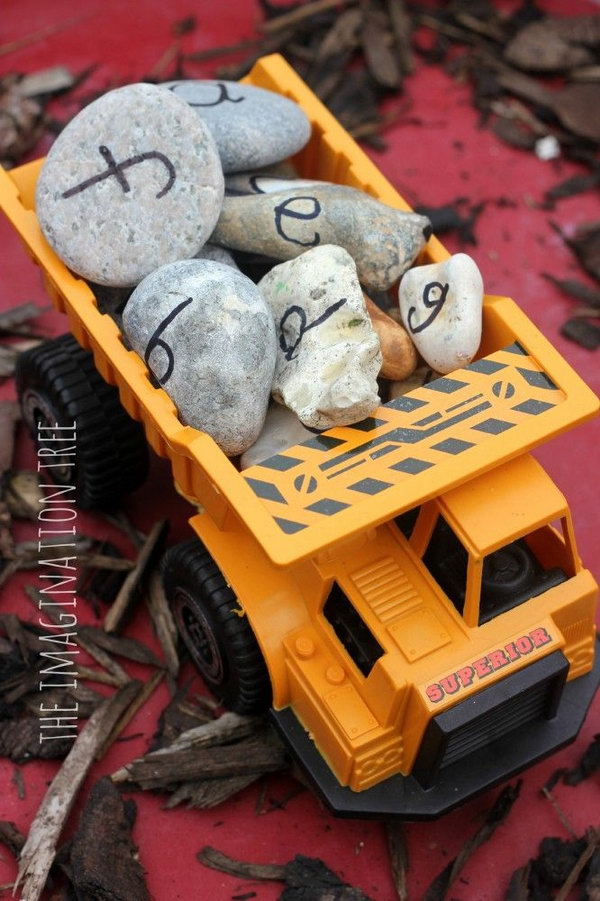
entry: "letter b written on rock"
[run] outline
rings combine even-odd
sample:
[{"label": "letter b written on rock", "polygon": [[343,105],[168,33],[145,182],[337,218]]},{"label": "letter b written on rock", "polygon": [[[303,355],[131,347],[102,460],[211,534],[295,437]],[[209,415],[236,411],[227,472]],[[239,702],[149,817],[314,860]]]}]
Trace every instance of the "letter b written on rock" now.
[{"label": "letter b written on rock", "polygon": [[[156,383],[162,386],[166,385],[170,379],[173,373],[175,362],[174,352],[171,347],[161,336],[177,316],[188,306],[193,302],[193,298],[189,297],[184,301],[177,305],[159,325],[151,336],[146,348],[144,355],[144,359],[149,368],[151,374]],[[149,361],[151,354],[157,348],[162,349],[166,355],[167,359],[167,368],[162,376],[158,377],[155,372]]]},{"label": "letter b written on rock", "polygon": [[275,226],[278,233],[285,241],[305,247],[316,247],[320,242],[320,235],[318,231],[305,230],[298,222],[303,221],[309,221],[317,219],[321,212],[321,205],[315,197],[309,196],[298,196],[286,199],[274,208]]}]

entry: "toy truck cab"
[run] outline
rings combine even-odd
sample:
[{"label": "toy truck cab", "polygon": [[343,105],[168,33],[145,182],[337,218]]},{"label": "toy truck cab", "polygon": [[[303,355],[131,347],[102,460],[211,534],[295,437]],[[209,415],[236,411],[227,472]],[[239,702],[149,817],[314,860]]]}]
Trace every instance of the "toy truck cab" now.
[{"label": "toy truck cab", "polygon": [[[71,274],[43,239],[34,211],[35,184],[42,160],[0,175],[0,204],[42,272],[49,294],[74,333],[22,355],[18,382],[25,416],[34,433],[42,422],[81,419],[77,475],[81,498],[88,506],[111,499],[144,479],[145,442],[171,463],[175,486],[199,508],[189,521],[197,539],[166,552],[165,585],[185,641],[208,685],[230,706],[245,713],[273,709],[274,720],[330,807],[341,815],[432,818],[574,739],[600,679],[600,655],[594,654],[596,583],[578,558],[567,502],[528,451],[596,413],[596,397],[510,299],[487,296],[484,300],[482,342],[475,361],[382,406],[366,421],[328,431],[239,472],[208,435],[182,424],[170,397],[153,383],[142,358],[127,348],[118,324],[89,285]],[[303,106],[312,124],[312,139],[295,160],[300,176],[356,186],[391,205],[407,209],[404,201],[285,62],[276,55],[259,61],[248,78],[253,84],[285,94]],[[432,237],[419,262],[440,262],[448,252]]]}]

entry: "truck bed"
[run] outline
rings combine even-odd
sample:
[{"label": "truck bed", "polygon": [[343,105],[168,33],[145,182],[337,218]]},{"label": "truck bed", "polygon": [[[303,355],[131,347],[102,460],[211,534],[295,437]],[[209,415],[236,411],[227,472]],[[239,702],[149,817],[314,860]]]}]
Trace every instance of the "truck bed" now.
[{"label": "truck bed", "polygon": [[[515,304],[507,298],[485,297],[482,345],[476,362],[380,408],[372,418],[350,427],[333,429],[241,473],[208,435],[181,423],[169,395],[151,384],[146,366],[137,354],[127,349],[115,321],[100,312],[91,287],[68,270],[44,240],[34,212],[35,185],[43,159],[8,172],[0,169],[0,206],[20,235],[31,258],[42,268],[47,289],[56,307],[68,315],[69,327],[81,345],[93,351],[97,368],[107,381],[118,386],[123,407],[144,425],[148,441],[158,454],[170,458],[176,483],[185,495],[203,505],[218,526],[226,529],[232,511],[248,526],[273,562],[284,566],[361,531],[514,457],[594,415],[598,405],[595,396]],[[283,94],[301,104],[311,121],[314,135],[295,161],[300,175],[355,186],[397,208],[410,209],[407,204],[284,60],[276,54],[258,61],[246,81]],[[439,262],[449,255],[437,239],[431,238],[418,263]]]}]

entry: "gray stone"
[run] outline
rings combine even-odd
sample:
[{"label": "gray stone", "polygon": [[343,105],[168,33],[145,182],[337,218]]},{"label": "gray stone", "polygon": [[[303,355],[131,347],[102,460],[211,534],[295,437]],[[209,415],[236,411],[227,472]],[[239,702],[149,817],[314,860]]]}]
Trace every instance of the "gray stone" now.
[{"label": "gray stone", "polygon": [[368,292],[388,289],[412,263],[425,244],[431,233],[430,221],[424,216],[395,209],[354,188],[338,185],[319,184],[308,187],[267,194],[225,197],[221,214],[211,240],[229,248],[257,253],[280,260],[292,259],[310,248],[326,244],[335,244],[345,248],[354,259],[360,280]]},{"label": "gray stone", "polygon": [[130,343],[146,363],[155,382],[165,389],[177,407],[182,422],[208,433],[228,456],[242,453],[258,439],[266,413],[275,363],[275,331],[272,316],[257,287],[243,274],[226,264],[205,260],[189,260],[166,265],[147,276],[130,297],[123,315],[123,328]]},{"label": "gray stone", "polygon": [[211,133],[184,101],[155,86],[136,83],[107,93],[83,109],[63,130],[51,149],[39,177],[36,193],[37,214],[44,236],[64,262],[79,275],[104,286],[134,286],[159,265],[194,256],[210,236],[219,213],[224,190],[223,173]]},{"label": "gray stone", "polygon": [[274,315],[278,341],[276,370],[273,385],[273,397],[293,410],[308,428],[326,429],[338,425],[348,425],[364,419],[379,406],[377,377],[382,363],[379,341],[368,314],[352,257],[340,246],[324,245],[308,251],[295,259],[275,266],[258,284]]},{"label": "gray stone", "polygon": [[484,290],[481,273],[473,259],[463,252],[452,256],[440,263],[414,267],[403,276],[399,288],[399,301],[402,320],[417,349],[425,361],[437,372],[446,374],[464,366],[472,360],[479,347],[482,329],[482,307]]},{"label": "gray stone", "polygon": [[290,409],[274,401],[269,408],[262,430],[258,439],[242,456],[240,460],[240,470],[245,469],[270,457],[288,448],[314,437],[314,432],[305,428],[296,414]]},{"label": "gray stone", "polygon": [[215,244],[206,243],[195,258],[200,259],[209,260],[231,266],[237,269],[239,269],[231,253],[227,249]]},{"label": "gray stone", "polygon": [[262,167],[279,161],[296,153],[303,148],[309,139],[311,130],[309,121],[302,109],[294,102],[276,93],[249,85],[236,82],[203,80],[166,82],[161,86],[187,102],[212,131],[220,154],[224,173],[237,172]]},{"label": "gray stone", "polygon": [[317,185],[327,185],[331,183],[316,180],[299,178],[295,175],[281,174],[267,169],[248,172],[243,172],[227,175],[225,179],[225,193],[227,197],[254,194],[265,194],[311,187]]}]

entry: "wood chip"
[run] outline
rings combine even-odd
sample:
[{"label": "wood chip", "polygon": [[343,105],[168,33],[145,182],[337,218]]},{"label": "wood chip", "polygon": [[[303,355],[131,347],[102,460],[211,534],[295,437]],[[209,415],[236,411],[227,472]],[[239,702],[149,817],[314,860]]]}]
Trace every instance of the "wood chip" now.
[{"label": "wood chip", "polygon": [[96,754],[96,760],[101,759],[141,708],[152,695],[164,677],[164,671],[160,671],[155,673],[148,682],[140,683],[138,693],[124,712],[108,735]]},{"label": "wood chip", "polygon": [[531,72],[553,72],[566,70],[594,62],[594,58],[590,51],[579,45],[570,44],[548,24],[548,20],[542,19],[528,25],[517,33],[504,49],[504,58],[513,65]]},{"label": "wood chip", "polygon": [[107,614],[104,623],[104,629],[108,632],[117,632],[122,628],[134,602],[137,598],[138,590],[156,556],[160,551],[168,529],[168,520],[159,520],[153,527],[139,553],[135,566],[128,575],[115,600]]},{"label": "wood chip", "polygon": [[133,761],[113,774],[112,778],[115,783],[132,782],[144,789],[163,789],[172,787],[175,783],[253,775],[281,770],[285,765],[285,752],[283,746],[273,734],[265,729],[260,720],[226,712],[222,717],[184,733],[169,746],[149,753]]},{"label": "wood chip", "polygon": [[136,639],[106,633],[103,629],[93,626],[78,626],[78,636],[82,636],[94,644],[96,648],[100,648],[111,654],[151,666],[162,667],[161,663],[151,649]]},{"label": "wood chip", "polygon": [[14,433],[16,423],[20,420],[21,416],[19,405],[12,401],[0,401],[0,478],[12,467],[14,448]]},{"label": "wood chip", "polygon": [[334,8],[338,8],[358,2],[358,0],[312,0],[312,2],[305,3],[292,9],[292,10],[267,20],[259,26],[260,30],[268,34],[274,32],[289,28],[291,26],[296,26],[312,16],[329,10]]},{"label": "wood chip", "polygon": [[151,574],[148,584],[148,590],[146,596],[146,601],[156,634],[164,655],[168,671],[172,677],[176,677],[179,671],[179,659],[177,649],[178,635],[175,622],[163,589],[162,580],[160,572],[156,570]]},{"label": "wood chip", "polygon": [[210,846],[205,846],[196,855],[199,862],[208,867],[235,877],[254,880],[284,882],[286,870],[285,865],[273,865],[255,864],[237,860],[230,857]]},{"label": "wood chip", "polygon": [[86,803],[77,829],[70,845],[68,874],[78,898],[111,901],[130,899],[137,901],[147,901],[150,897],[145,881],[144,872],[138,858],[138,850],[133,841],[131,833],[135,812],[135,802],[123,800],[115,786],[105,777],[95,784]]},{"label": "wood chip", "polygon": [[285,883],[286,888],[281,897],[289,901],[344,901],[370,901],[369,897],[360,890],[346,883],[320,859],[297,855],[284,866],[256,864],[236,860],[209,846],[205,846],[197,855],[199,862],[211,868],[245,880],[276,881]]},{"label": "wood chip", "polygon": [[18,88],[23,97],[35,97],[41,95],[52,94],[63,91],[69,90],[75,84],[76,79],[72,72],[66,67],[61,65],[36,71],[23,77],[18,84]]},{"label": "wood chip", "polygon": [[398,822],[390,822],[385,824],[388,847],[395,889],[398,901],[407,901],[408,897],[407,875],[408,869],[408,854],[403,825]]},{"label": "wood chip", "polygon": [[258,775],[252,774],[224,779],[215,779],[185,782],[178,787],[169,798],[165,805],[166,809],[171,809],[186,801],[187,808],[208,809],[218,806],[239,793],[258,779]]},{"label": "wood chip", "polygon": [[34,302],[27,302],[0,312],[0,333],[7,335],[20,335],[29,333],[30,329],[29,323],[39,315],[41,311]]},{"label": "wood chip", "polygon": [[2,481],[2,496],[11,515],[15,518],[37,522],[41,504],[45,495],[40,487],[39,475],[35,472],[27,470],[18,470],[6,473]]},{"label": "wood chip", "polygon": [[485,842],[490,839],[499,825],[505,821],[519,795],[521,784],[520,780],[514,785],[510,785],[501,791],[492,807],[487,813],[484,823],[466,843],[456,858],[449,863],[430,885],[423,897],[425,901],[442,901],[446,896],[448,891],[474,852]]},{"label": "wood chip", "polygon": [[584,868],[594,853],[600,846],[600,830],[590,828],[586,834],[587,840],[587,845],[561,888],[555,897],[554,901],[566,901],[572,889],[578,881],[581,874]]},{"label": "wood chip", "polygon": [[600,309],[600,288],[594,288],[584,283],[574,279],[559,279],[549,273],[543,272],[540,274],[566,294],[579,300],[583,301],[590,306]]},{"label": "wood chip", "polygon": [[57,843],[81,785],[94,760],[98,748],[114,726],[137,692],[139,683],[131,682],[100,705],[81,732],[73,745],[71,750],[49,787],[33,821],[20,856],[16,887],[21,886],[21,901],[37,901],[41,896],[51,867],[55,857]]},{"label": "wood chip", "polygon": [[362,46],[369,71],[376,82],[383,87],[389,89],[398,89],[401,82],[401,72],[396,56],[390,44],[390,32],[381,23],[375,9],[368,0],[361,0],[361,6],[363,13]]}]

